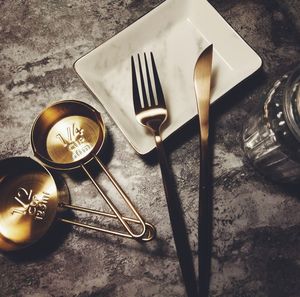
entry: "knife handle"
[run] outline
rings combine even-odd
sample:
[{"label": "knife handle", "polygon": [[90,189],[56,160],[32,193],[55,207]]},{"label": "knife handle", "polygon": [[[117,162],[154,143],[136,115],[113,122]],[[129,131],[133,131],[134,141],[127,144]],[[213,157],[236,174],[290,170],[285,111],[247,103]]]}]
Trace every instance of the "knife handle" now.
[{"label": "knife handle", "polygon": [[209,296],[209,289],[211,270],[212,242],[212,186],[211,179],[212,181],[211,172],[211,157],[209,153],[211,153],[208,149],[208,139],[202,139],[200,149],[200,164],[199,187],[199,208],[198,243],[198,260],[199,282],[199,296]]}]

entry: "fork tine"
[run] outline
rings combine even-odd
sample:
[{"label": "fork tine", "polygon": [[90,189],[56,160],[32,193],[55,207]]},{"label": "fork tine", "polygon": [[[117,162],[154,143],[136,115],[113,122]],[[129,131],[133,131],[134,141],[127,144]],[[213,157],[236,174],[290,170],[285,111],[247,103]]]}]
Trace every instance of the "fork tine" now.
[{"label": "fork tine", "polygon": [[143,98],[144,108],[149,106],[147,98],[145,86],[143,74],[142,69],[140,57],[139,53],[138,55],[138,61],[139,65],[140,77],[142,93]]},{"label": "fork tine", "polygon": [[153,54],[151,51],[150,56],[151,54],[151,59],[153,71],[154,80],[156,89],[158,105],[165,107],[165,101],[162,89],[159,78],[157,70],[154,59]]},{"label": "fork tine", "polygon": [[131,62],[132,76],[132,80],[133,98],[134,108],[136,113],[140,112],[142,108],[140,99],[138,87],[136,73],[134,59],[132,55],[131,57]]},{"label": "fork tine", "polygon": [[155,105],[155,101],[153,93],[151,80],[147,61],[146,53],[144,53],[144,57],[146,69],[146,73],[147,77],[148,86],[150,101],[150,106],[154,106]]}]

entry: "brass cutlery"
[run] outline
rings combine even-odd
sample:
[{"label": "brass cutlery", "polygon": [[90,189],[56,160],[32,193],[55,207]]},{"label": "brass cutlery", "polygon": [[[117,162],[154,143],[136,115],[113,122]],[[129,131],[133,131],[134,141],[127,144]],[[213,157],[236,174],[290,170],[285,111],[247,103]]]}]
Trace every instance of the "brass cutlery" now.
[{"label": "brass cutlery", "polygon": [[[194,73],[194,84],[197,102],[198,113],[199,117],[200,136],[201,156],[201,168],[206,164],[206,160],[208,144],[209,128],[209,118],[210,96],[211,75],[212,67],[212,57],[213,45],[211,45],[202,52],[197,61],[195,66]],[[205,187],[205,174],[201,182],[202,187]],[[205,170],[201,170],[202,173],[205,173]]]},{"label": "brass cutlery", "polygon": [[209,119],[210,95],[212,68],[213,45],[210,45],[201,53],[195,65],[194,72],[194,84],[196,96],[199,119],[200,141],[200,159],[199,192],[199,208],[198,247],[198,258],[199,280],[199,292],[200,296],[207,296],[209,283],[210,261],[210,252],[211,248],[210,244],[211,238],[211,209],[212,204],[211,199],[209,178],[210,172],[209,162],[210,158],[208,149],[209,145]]},{"label": "brass cutlery", "polygon": [[[154,83],[152,83],[147,57],[144,52],[144,66],[146,77],[145,80],[140,55],[137,56],[138,64],[138,71],[136,70],[134,58],[131,57],[132,78],[133,98],[134,108],[137,121],[146,128],[150,129],[154,137],[158,155],[167,203],[172,230],[178,257],[188,297],[197,296],[197,287],[194,267],[183,216],[179,199],[175,189],[175,183],[172,175],[170,169],[165,152],[161,135],[161,129],[168,116],[168,112],[153,55],[151,52],[150,54],[153,78]],[[137,72],[139,72],[139,83],[137,77]],[[139,91],[139,85],[141,91]]]}]

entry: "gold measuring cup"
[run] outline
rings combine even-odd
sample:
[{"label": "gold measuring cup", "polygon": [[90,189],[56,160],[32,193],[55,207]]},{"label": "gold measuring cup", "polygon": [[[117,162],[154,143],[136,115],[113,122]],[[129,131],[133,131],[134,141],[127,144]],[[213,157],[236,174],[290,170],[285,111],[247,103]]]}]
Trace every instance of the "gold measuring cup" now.
[{"label": "gold measuring cup", "polygon": [[[17,250],[23,248],[32,244],[38,240],[48,231],[54,220],[58,220],[62,222],[76,225],[90,229],[118,235],[123,237],[132,238],[131,234],[112,231],[64,219],[58,213],[66,208],[74,208],[69,203],[69,192],[61,188],[51,173],[42,165],[38,162],[28,157],[15,157],[6,159],[0,161],[0,250],[9,251]],[[76,210],[92,213],[112,218],[117,218],[113,214],[92,210],[74,206]],[[147,241],[152,239],[155,233],[155,228],[146,222],[147,230],[142,240]],[[141,223],[134,219],[123,217],[123,220],[137,224]]]},{"label": "gold measuring cup", "polygon": [[[154,237],[155,230],[152,225],[144,221],[128,197],[97,156],[103,144],[105,136],[105,127],[99,113],[94,108],[87,104],[79,101],[70,100],[66,100],[55,103],[47,108],[38,116],[33,125],[31,135],[31,141],[33,150],[35,155],[42,163],[48,167],[59,170],[71,170],[81,168],[92,182],[100,194],[113,212],[113,214],[104,213],[75,206],[61,204],[62,207],[117,218],[128,232],[127,236],[123,233],[106,229],[101,229],[101,231],[112,234],[139,239],[147,241]],[[99,165],[117,190],[135,216],[135,219],[128,218],[124,218],[119,210],[101,188],[92,176],[86,165],[94,160]],[[135,231],[129,223],[133,222],[141,227],[141,232]],[[67,223],[75,223],[65,220],[63,220]],[[91,229],[96,229],[92,226]]]},{"label": "gold measuring cup", "polygon": [[0,161],[0,249],[7,251],[15,250],[29,245],[33,243],[43,236],[49,228],[53,221],[56,215],[58,204],[58,190],[54,180],[48,170],[29,157],[16,157]]}]

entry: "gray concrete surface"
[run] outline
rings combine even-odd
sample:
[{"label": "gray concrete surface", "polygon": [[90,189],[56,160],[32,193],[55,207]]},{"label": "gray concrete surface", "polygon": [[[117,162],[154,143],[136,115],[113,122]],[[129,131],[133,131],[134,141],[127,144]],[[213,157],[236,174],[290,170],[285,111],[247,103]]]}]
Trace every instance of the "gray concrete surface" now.
[{"label": "gray concrete surface", "polygon": [[[91,104],[101,112],[109,132],[108,144],[103,154],[109,169],[130,196],[143,215],[157,227],[158,236],[156,240],[146,244],[73,228],[67,228],[57,223],[41,241],[28,250],[11,254],[0,254],[0,297],[7,297],[61,297],[147,297],[154,296],[169,297],[185,296],[184,288],[176,255],[158,166],[154,155],[144,159],[137,155],[101,105],[93,98],[76,75],[72,67],[74,61],[124,28],[163,1],[158,0],[140,1],[133,0],[115,1],[106,0],[96,1],[0,1],[1,16],[0,30],[0,159],[20,155],[32,156],[30,141],[31,124],[39,112],[50,103],[60,99],[71,99],[82,100]],[[212,140],[214,149],[213,170],[213,234],[210,297],[300,297],[300,218],[299,189],[295,186],[282,186],[269,181],[254,170],[245,158],[240,143],[241,126],[255,105],[264,97],[274,80],[287,70],[291,69],[300,61],[300,28],[298,18],[300,7],[298,1],[261,1],[214,0],[209,1],[231,25],[262,58],[263,66],[261,70],[225,96],[212,107]],[[196,262],[197,251],[197,213],[199,146],[197,122],[193,120],[166,143],[186,219],[191,245]],[[105,208],[90,182],[80,176],[63,174],[70,189],[73,203],[88,207]],[[101,172],[97,178],[110,193],[114,192]]]}]

